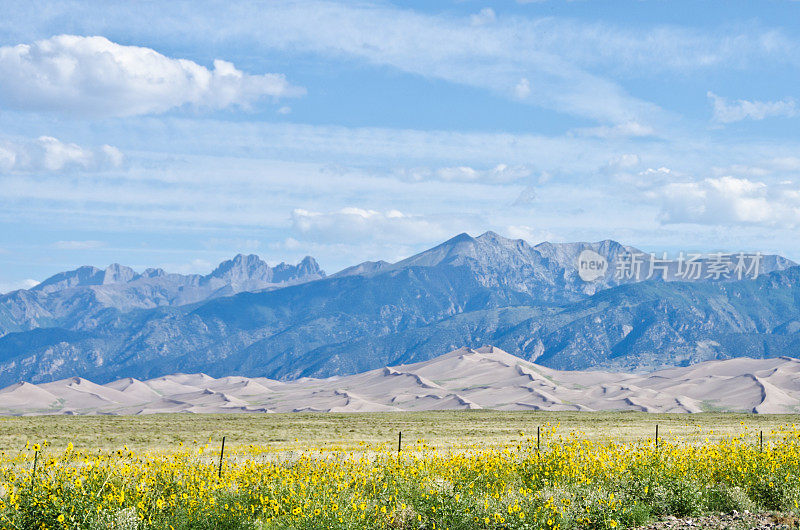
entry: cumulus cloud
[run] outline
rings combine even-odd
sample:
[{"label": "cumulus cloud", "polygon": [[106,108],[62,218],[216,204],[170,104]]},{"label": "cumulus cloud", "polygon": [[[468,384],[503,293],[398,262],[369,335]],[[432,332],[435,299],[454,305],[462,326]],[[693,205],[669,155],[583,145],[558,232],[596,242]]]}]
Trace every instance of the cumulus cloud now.
[{"label": "cumulus cloud", "polygon": [[793,99],[785,99],[777,101],[750,101],[741,99],[734,101],[721,97],[710,91],[706,94],[713,104],[713,120],[722,124],[742,121],[747,119],[754,120],[762,120],[771,117],[794,117],[800,114],[800,110]]},{"label": "cumulus cloud", "polygon": [[800,225],[800,191],[790,181],[772,185],[744,178],[726,176],[718,178],[707,178],[700,181],[670,183],[650,192],[650,197],[656,199],[661,207],[660,218],[663,223],[690,223],[714,225],[739,224],[791,227]]},{"label": "cumulus cloud", "polygon": [[437,223],[421,216],[407,215],[397,210],[381,211],[349,207],[331,212],[313,212],[298,208],[293,211],[291,217],[293,230],[305,239],[316,241],[335,241],[374,240],[427,241],[439,239],[447,236],[450,233]]},{"label": "cumulus cloud", "polygon": [[167,57],[149,48],[121,45],[99,36],[88,37],[71,35],[61,35],[33,43],[0,47],[0,105],[10,109],[59,112],[69,114],[100,116],[125,116],[166,112],[173,108],[188,105],[202,108],[221,109],[235,105],[246,106],[263,97],[277,98],[303,95],[304,89],[291,85],[282,74],[249,75],[239,70],[230,62],[215,59],[212,70],[188,60]]},{"label": "cumulus cloud", "polygon": [[0,141],[0,170],[8,171],[23,170],[35,170],[56,171],[73,168],[85,170],[101,170],[115,168],[121,166],[124,160],[123,154],[115,147],[108,145],[104,145],[98,148],[88,148],[72,143],[63,142],[56,138],[47,136],[42,136],[34,140],[14,141]]}]

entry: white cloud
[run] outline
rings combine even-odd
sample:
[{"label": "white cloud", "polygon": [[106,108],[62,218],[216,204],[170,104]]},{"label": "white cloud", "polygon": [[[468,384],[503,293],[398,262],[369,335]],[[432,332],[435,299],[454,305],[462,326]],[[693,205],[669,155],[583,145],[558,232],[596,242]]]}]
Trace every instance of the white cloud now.
[{"label": "white cloud", "polygon": [[95,116],[125,116],[163,112],[186,105],[222,109],[233,105],[246,106],[265,96],[282,97],[303,95],[304,89],[293,86],[280,74],[249,75],[238,70],[229,62],[216,59],[212,70],[188,60],[169,58],[149,48],[116,44],[101,36],[88,37],[69,35],[61,35],[29,44],[0,47],[0,105],[7,108]]},{"label": "white cloud", "polygon": [[93,240],[85,240],[81,241],[77,240],[62,240],[54,243],[51,247],[61,250],[89,250],[105,247],[105,242]]},{"label": "white cloud", "polygon": [[[71,138],[88,137],[88,130],[115,143],[132,129],[142,138],[125,144],[132,154],[131,169],[108,178],[83,175],[70,179],[61,174],[40,175],[37,179],[5,177],[0,198],[0,218],[39,225],[63,224],[69,231],[93,230],[100,225],[108,231],[131,230],[178,233],[202,230],[228,237],[264,237],[264,244],[291,236],[306,246],[311,242],[292,228],[291,210],[299,205],[311,212],[336,212],[346,206],[368,204],[374,211],[385,212],[397,207],[445,228],[443,237],[467,230],[472,233],[512,225],[545,227],[577,240],[611,237],[631,242],[659,238],[657,215],[660,203],[642,200],[644,191],[688,174],[708,173],[709,164],[752,162],[788,158],[798,151],[796,144],[754,145],[744,142],[720,145],[705,136],[669,142],[640,142],[632,140],[603,140],[587,137],[548,137],[526,134],[430,131],[186,120],[182,118],[139,118],[128,120],[124,131],[117,131],[108,121],[56,123],[54,134],[69,128]],[[507,184],[484,181],[442,180],[435,172],[442,168],[469,167],[477,171],[491,171],[499,160],[522,167],[536,159],[536,171],[531,177]],[[666,176],[652,172],[640,180],[649,186],[620,185],[597,172],[613,155],[636,152],[641,164],[629,173],[634,177],[647,168],[669,167],[673,172]],[[535,208],[508,208],[526,184],[534,184],[541,173],[542,179]],[[398,160],[431,169],[425,180],[409,182],[393,174]],[[326,247],[324,258],[345,265],[359,257],[370,259],[391,256],[393,252],[365,251],[347,258],[336,258],[338,251]],[[354,171],[322,172],[323,167],[357,163]],[[369,235],[362,245],[385,248]],[[284,162],[302,156],[304,164]],[[544,170],[549,170],[554,177],[547,183]],[[646,227],[654,227],[647,237],[641,236]],[[0,129],[9,120],[0,115]],[[680,241],[680,232],[668,236]],[[57,238],[70,239],[69,232]],[[581,207],[585,213],[571,213]]]},{"label": "white cloud", "polygon": [[800,190],[790,182],[768,185],[762,182],[728,176],[717,178],[707,178],[701,181],[669,183],[648,193],[649,197],[657,201],[661,208],[660,218],[663,223],[689,223],[717,225],[743,224],[788,227],[794,227],[800,224]]},{"label": "white cloud", "polygon": [[764,178],[764,177],[782,175],[793,177],[800,171],[800,158],[789,156],[783,156],[781,157],[776,157],[753,160],[748,163],[737,163],[720,166],[714,166],[709,170],[716,176],[728,176],[732,175],[749,177]]},{"label": "white cloud", "polygon": [[[471,16],[459,17],[431,15],[381,4],[311,1],[302,3],[278,2],[216,12],[213,19],[205,19],[194,11],[190,18],[179,8],[160,8],[156,16],[164,30],[181,35],[183,42],[212,34],[221,41],[231,41],[230,31],[221,32],[220,27],[236,27],[238,36],[264,50],[286,50],[357,59],[373,65],[384,65],[409,73],[485,89],[509,97],[514,97],[516,85],[527,78],[530,92],[525,101],[546,108],[603,122],[620,123],[631,121],[645,122],[661,111],[658,107],[630,95],[617,83],[565,57],[565,50],[575,47],[580,31],[570,33],[561,41],[562,28],[551,18],[534,20],[511,17],[473,26]],[[131,14],[128,19],[110,22],[130,32]],[[627,41],[635,44],[638,34]],[[488,12],[480,20],[489,18]],[[198,28],[198,20],[205,24]]]},{"label": "white cloud", "polygon": [[653,178],[665,177],[670,175],[673,173],[672,169],[663,166],[658,168],[648,168],[638,173],[642,176]]},{"label": "white cloud", "polygon": [[143,42],[153,38],[206,50],[246,45],[248,52],[296,51],[359,59],[370,64],[387,65],[411,73],[487,89],[510,96],[521,77],[532,81],[530,103],[615,124],[634,121],[647,125],[660,109],[628,94],[611,76],[647,78],[662,82],[662,72],[676,72],[682,76],[695,71],[716,68],[743,71],[753,65],[798,65],[798,42],[783,31],[754,24],[681,27],[648,23],[638,26],[567,17],[506,15],[489,24],[471,24],[491,17],[487,12],[462,17],[443,14],[425,14],[379,2],[338,3],[311,0],[304,2],[237,2],[237,9],[193,9],[183,2],[110,4],[99,19],[93,3],[71,2],[42,9],[34,2],[17,4],[16,15],[0,21],[0,33],[7,35],[41,35],[68,18],[77,31],[89,34],[124,34]]},{"label": "white cloud", "polygon": [[104,145],[98,148],[86,148],[73,143],[63,142],[56,138],[48,136],[42,136],[35,140],[0,141],[0,170],[10,171],[15,170],[36,170],[57,171],[65,169],[76,168],[84,170],[101,170],[115,168],[122,165],[124,158],[123,154],[115,147],[108,145]]},{"label": "white cloud", "polygon": [[0,145],[0,170],[9,170],[14,167],[17,163],[17,154],[15,150],[13,150],[7,146]]},{"label": "white cloud", "polygon": [[492,23],[496,20],[496,15],[493,9],[489,8],[482,8],[479,13],[471,15],[470,19],[472,26],[479,26]]},{"label": "white cloud", "polygon": [[518,99],[522,100],[527,98],[531,93],[530,81],[526,78],[521,78],[514,88],[514,96]]},{"label": "white cloud", "polygon": [[478,169],[468,166],[450,166],[438,168],[421,167],[396,170],[395,174],[403,180],[418,182],[433,180],[448,182],[468,182],[489,184],[494,183],[509,183],[523,179],[531,175],[532,169],[525,165],[517,165],[497,164],[496,166],[486,169]]},{"label": "white cloud", "polygon": [[640,158],[637,154],[625,153],[611,159],[600,168],[603,173],[614,175],[624,172],[631,171],[638,167],[641,162]]},{"label": "white cloud", "polygon": [[619,168],[629,169],[635,167],[640,164],[640,159],[638,155],[634,154],[623,154],[618,157],[611,162]]},{"label": "white cloud", "polygon": [[800,115],[800,110],[793,99],[787,99],[776,101],[754,101],[742,100],[730,101],[709,91],[707,95],[713,105],[713,120],[720,123],[732,123],[748,119],[753,120],[762,120],[771,117],[794,117]]},{"label": "white cloud", "polygon": [[407,215],[396,210],[380,211],[349,207],[340,210],[326,213],[295,209],[291,217],[293,229],[305,239],[324,242],[333,241],[343,242],[373,240],[396,240],[408,242],[431,241],[446,237],[450,232],[426,217]]},{"label": "white cloud", "polygon": [[774,158],[768,161],[768,164],[774,169],[778,171],[800,171],[800,158],[796,157],[788,156],[790,157],[780,157]]},{"label": "white cloud", "polygon": [[576,129],[571,132],[574,134],[595,137],[604,139],[634,137],[643,137],[655,135],[655,131],[652,127],[633,121],[626,122],[611,126],[602,126]]},{"label": "white cloud", "polygon": [[24,279],[17,281],[10,281],[0,282],[0,294],[8,293],[16,290],[23,289],[30,289],[34,287],[41,282],[31,279]]},{"label": "white cloud", "polygon": [[562,239],[549,231],[536,229],[529,226],[521,225],[511,225],[506,227],[502,234],[512,239],[522,239],[529,243],[536,244],[545,241],[553,241]]}]

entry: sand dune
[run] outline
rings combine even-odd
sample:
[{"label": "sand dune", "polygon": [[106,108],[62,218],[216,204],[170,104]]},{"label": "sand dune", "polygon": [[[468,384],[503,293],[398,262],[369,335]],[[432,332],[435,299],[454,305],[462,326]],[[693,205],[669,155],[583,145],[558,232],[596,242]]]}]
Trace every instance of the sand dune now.
[{"label": "sand dune", "polygon": [[411,411],[455,409],[542,410],[565,411],[630,410],[650,412],[692,413],[721,410],[763,413],[800,413],[800,360],[787,357],[768,359],[737,359],[706,362],[683,368],[674,368],[648,374],[557,371],[530,363],[496,348],[488,346],[475,350],[462,348],[425,362],[389,367],[351,376],[326,379],[304,379],[288,382],[233,376],[216,379],[205,374],[175,374],[144,381],[128,378],[100,385],[79,377],[42,384],[19,383],[0,390],[0,414],[11,415],[49,414],[142,414],[179,412],[185,413],[356,412]]},{"label": "sand dune", "polygon": [[14,409],[13,408],[28,410],[40,410],[58,407],[60,403],[58,397],[51,393],[30,383],[20,382],[0,390],[0,411],[4,408]]}]

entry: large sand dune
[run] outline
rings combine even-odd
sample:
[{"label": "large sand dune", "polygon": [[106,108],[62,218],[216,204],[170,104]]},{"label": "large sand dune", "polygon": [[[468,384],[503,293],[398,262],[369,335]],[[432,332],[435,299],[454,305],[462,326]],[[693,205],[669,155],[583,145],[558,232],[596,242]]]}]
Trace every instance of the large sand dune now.
[{"label": "large sand dune", "polygon": [[13,415],[51,414],[138,414],[172,412],[210,413],[231,412],[352,412],[460,409],[539,410],[627,410],[686,413],[721,410],[766,413],[800,412],[800,360],[787,357],[761,360],[743,358],[709,362],[645,374],[567,371],[557,371],[530,363],[491,346],[474,350],[462,348],[425,362],[389,367],[351,376],[326,379],[304,379],[292,382],[234,376],[216,379],[203,374],[177,374],[144,381],[128,378],[101,385],[77,377],[38,385],[18,383],[0,390],[0,414]]}]

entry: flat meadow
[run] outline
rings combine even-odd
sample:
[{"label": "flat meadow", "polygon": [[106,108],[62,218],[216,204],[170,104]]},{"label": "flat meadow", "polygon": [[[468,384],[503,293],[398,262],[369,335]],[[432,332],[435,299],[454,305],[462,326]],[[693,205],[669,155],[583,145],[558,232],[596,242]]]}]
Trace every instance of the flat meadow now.
[{"label": "flat meadow", "polygon": [[102,416],[0,417],[0,528],[17,529],[41,528],[212,529],[311,528],[494,529],[630,528],[664,518],[737,511],[770,511],[789,515],[800,513],[800,415],[499,412],[495,411],[446,411],[417,413]]}]

